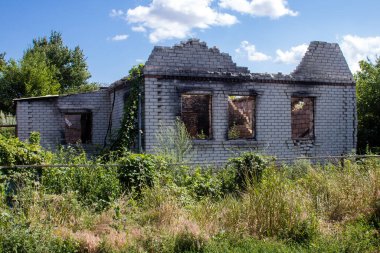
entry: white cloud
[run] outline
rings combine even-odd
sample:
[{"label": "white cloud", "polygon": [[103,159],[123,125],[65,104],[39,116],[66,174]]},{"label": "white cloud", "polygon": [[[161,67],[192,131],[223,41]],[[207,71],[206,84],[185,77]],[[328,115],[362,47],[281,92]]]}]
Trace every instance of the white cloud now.
[{"label": "white cloud", "polygon": [[132,30],[140,32],[147,30],[149,33],[149,38],[152,43],[155,43],[161,40],[174,38],[181,39],[191,35],[193,29],[204,29],[209,28],[212,26],[229,26],[238,22],[236,17],[226,13],[222,13],[217,11],[211,7],[211,2],[214,0],[154,0],[147,6],[139,6],[133,9],[129,9],[126,13],[125,19],[130,23],[137,25],[131,28]]},{"label": "white cloud", "polygon": [[345,35],[340,43],[341,48],[346,58],[348,64],[352,72],[357,72],[360,68],[358,63],[359,61],[368,59],[373,60],[380,55],[380,36],[372,37],[361,37],[354,35]]},{"label": "white cloud", "polygon": [[303,44],[296,46],[290,48],[292,49],[285,51],[280,50],[282,49],[277,49],[276,52],[277,56],[275,60],[275,62],[280,63],[290,64],[294,64],[299,63],[307,50],[308,46],[307,44]]},{"label": "white cloud", "polygon": [[132,31],[139,32],[146,32],[146,29],[142,26],[133,26],[132,29]]},{"label": "white cloud", "polygon": [[247,41],[242,41],[240,45],[240,47],[235,50],[238,54],[239,53],[246,55],[249,61],[266,61],[271,59],[271,57],[263,53],[259,52],[256,51],[256,49],[255,45],[251,44]]},{"label": "white cloud", "polygon": [[288,5],[287,0],[229,0],[220,0],[219,6],[226,9],[230,9],[244,14],[249,14],[254,16],[263,17],[269,17],[273,19],[288,15],[291,16],[297,16],[298,12],[292,10],[287,7]]},{"label": "white cloud", "polygon": [[109,15],[112,17],[117,17],[125,15],[124,11],[120,10],[112,9]]},{"label": "white cloud", "polygon": [[116,35],[111,38],[110,39],[110,40],[115,41],[121,41],[125,40],[130,36],[125,34],[119,34],[121,35]]}]

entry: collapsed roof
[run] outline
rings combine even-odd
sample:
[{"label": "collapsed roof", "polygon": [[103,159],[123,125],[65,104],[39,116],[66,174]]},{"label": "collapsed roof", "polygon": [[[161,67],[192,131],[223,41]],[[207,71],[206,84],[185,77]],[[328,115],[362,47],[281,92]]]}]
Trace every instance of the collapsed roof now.
[{"label": "collapsed roof", "polygon": [[208,48],[205,42],[200,42],[199,39],[190,39],[186,41],[171,47],[155,46],[145,65],[144,71],[144,75],[173,77],[214,78],[232,79],[238,81],[248,81],[301,82],[324,83],[355,83],[351,72],[338,44],[315,41],[311,42],[303,58],[295,71],[287,75],[280,73],[276,74],[260,73],[252,73],[245,67],[240,67],[235,64],[229,54],[221,53],[216,47]]}]

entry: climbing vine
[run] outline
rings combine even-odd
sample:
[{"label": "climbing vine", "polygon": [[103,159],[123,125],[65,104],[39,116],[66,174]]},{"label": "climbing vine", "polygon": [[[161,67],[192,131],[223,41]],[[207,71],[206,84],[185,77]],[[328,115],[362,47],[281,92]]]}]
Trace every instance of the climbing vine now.
[{"label": "climbing vine", "polygon": [[129,75],[127,81],[130,88],[128,96],[125,102],[124,107],[123,117],[121,122],[121,126],[119,130],[116,138],[112,146],[113,151],[114,150],[130,149],[136,146],[136,141],[139,129],[138,128],[138,102],[140,90],[143,84],[143,72],[144,64],[139,65],[135,66],[129,71]]}]

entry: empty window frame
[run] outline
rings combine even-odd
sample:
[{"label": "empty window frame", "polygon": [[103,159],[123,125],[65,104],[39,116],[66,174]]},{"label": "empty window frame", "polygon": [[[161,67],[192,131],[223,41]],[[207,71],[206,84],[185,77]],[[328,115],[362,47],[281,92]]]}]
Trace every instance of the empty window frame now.
[{"label": "empty window frame", "polygon": [[81,143],[86,144],[91,143],[92,125],[92,114],[90,113],[69,113],[71,114],[66,114],[64,115],[65,127],[65,142],[68,144],[74,144]]},{"label": "empty window frame", "polygon": [[228,96],[228,139],[247,139],[255,137],[255,96]]},{"label": "empty window frame", "polygon": [[197,139],[210,139],[212,136],[211,118],[212,104],[212,100],[211,95],[195,94],[181,94],[181,119],[184,123],[188,132],[192,138]]},{"label": "empty window frame", "polygon": [[292,139],[314,139],[314,97],[291,97],[291,121],[292,135]]}]

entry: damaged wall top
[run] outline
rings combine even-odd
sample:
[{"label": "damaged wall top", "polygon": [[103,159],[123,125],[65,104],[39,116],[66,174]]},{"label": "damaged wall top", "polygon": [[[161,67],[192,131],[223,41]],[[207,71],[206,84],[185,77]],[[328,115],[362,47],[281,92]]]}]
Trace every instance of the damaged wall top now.
[{"label": "damaged wall top", "polygon": [[147,62],[144,70],[144,74],[158,75],[166,75],[175,73],[178,74],[182,73],[187,74],[198,74],[210,72],[219,72],[242,73],[249,73],[248,69],[244,67],[237,67],[229,54],[221,53],[216,47],[208,48],[205,42],[200,42],[199,39],[190,39],[187,41],[176,45],[172,47],[155,46]]},{"label": "damaged wall top", "polygon": [[340,48],[337,43],[331,43],[316,41],[310,42],[310,44],[303,58],[300,63],[292,74],[296,79],[315,81],[323,81],[328,82],[332,80],[336,82],[348,82],[346,83],[354,82],[353,77],[351,72]]},{"label": "damaged wall top", "polygon": [[145,65],[144,72],[145,75],[155,75],[177,77],[196,77],[217,78],[230,79],[236,81],[279,82],[302,82],[325,83],[333,83],[354,84],[355,82],[348,66],[338,44],[317,41],[311,42],[306,53],[301,62],[293,73],[287,75],[280,73],[276,74],[260,73],[252,73],[245,67],[239,67],[232,61],[231,56],[225,53],[221,53],[216,47],[208,48],[205,42],[201,42],[197,39],[190,39],[172,47],[155,46]]}]

